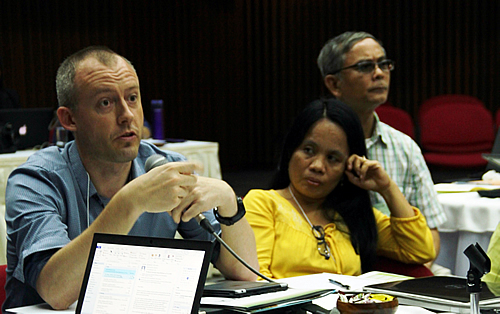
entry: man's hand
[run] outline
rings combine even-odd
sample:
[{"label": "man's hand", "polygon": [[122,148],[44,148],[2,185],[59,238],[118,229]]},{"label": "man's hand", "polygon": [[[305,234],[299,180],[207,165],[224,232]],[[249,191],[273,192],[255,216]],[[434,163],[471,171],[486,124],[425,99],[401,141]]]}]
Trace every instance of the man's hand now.
[{"label": "man's hand", "polygon": [[126,198],[131,207],[140,210],[150,212],[169,212],[178,207],[183,201],[192,191],[198,180],[198,176],[193,173],[202,171],[202,167],[199,163],[191,162],[172,162],[155,168],[143,175],[130,182],[115,195],[121,198]]},{"label": "man's hand", "polygon": [[217,207],[222,216],[229,217],[234,216],[237,211],[236,197],[231,187],[224,181],[206,177],[198,176],[197,179],[196,184],[189,186],[187,189],[188,194],[182,198],[180,203],[171,212],[172,217],[178,224],[181,220],[186,222],[195,217],[200,213],[211,209]]}]

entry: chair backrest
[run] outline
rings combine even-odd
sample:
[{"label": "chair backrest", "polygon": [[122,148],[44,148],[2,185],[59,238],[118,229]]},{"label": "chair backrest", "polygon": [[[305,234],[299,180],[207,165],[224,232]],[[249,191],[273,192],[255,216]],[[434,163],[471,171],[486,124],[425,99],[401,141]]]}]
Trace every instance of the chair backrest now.
[{"label": "chair backrest", "polygon": [[5,286],[6,280],[6,269],[7,265],[0,265],[0,309],[3,304],[6,298]]},{"label": "chair backrest", "polygon": [[493,144],[494,136],[494,128],[493,117],[490,111],[486,108],[482,102],[471,96],[457,95],[442,95],[430,99],[423,103],[419,111],[420,142],[424,151],[429,151],[443,153],[461,153],[490,152]]},{"label": "chair backrest", "polygon": [[451,104],[460,103],[465,104],[465,103],[473,105],[484,106],[483,102],[474,96],[458,94],[443,94],[445,95],[440,95],[432,97],[428,99],[423,102],[419,109],[419,116],[425,113],[427,109],[444,104]]},{"label": "chair backrest", "polygon": [[381,105],[375,110],[381,121],[402,132],[415,139],[415,126],[412,117],[404,110],[400,108],[387,104]]},{"label": "chair backrest", "polygon": [[377,271],[388,272],[417,278],[422,277],[434,276],[431,270],[424,265],[420,264],[408,264],[382,256],[377,256],[377,260],[374,266],[373,265],[373,270]]}]

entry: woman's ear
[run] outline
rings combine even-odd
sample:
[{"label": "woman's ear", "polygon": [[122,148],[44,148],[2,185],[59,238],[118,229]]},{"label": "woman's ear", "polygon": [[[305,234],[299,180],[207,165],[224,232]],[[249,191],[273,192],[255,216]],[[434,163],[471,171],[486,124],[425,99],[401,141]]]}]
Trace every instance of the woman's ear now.
[{"label": "woman's ear", "polygon": [[73,112],[70,108],[62,106],[57,109],[57,114],[60,124],[66,129],[73,132],[76,131],[76,125],[74,119]]}]

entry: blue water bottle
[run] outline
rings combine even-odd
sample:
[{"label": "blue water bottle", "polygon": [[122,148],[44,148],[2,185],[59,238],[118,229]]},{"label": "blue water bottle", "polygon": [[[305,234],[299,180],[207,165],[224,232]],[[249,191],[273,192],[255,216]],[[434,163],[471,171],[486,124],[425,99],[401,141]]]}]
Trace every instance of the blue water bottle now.
[{"label": "blue water bottle", "polygon": [[163,100],[151,100],[152,113],[153,117],[153,139],[157,139],[162,140],[164,139],[163,116]]}]

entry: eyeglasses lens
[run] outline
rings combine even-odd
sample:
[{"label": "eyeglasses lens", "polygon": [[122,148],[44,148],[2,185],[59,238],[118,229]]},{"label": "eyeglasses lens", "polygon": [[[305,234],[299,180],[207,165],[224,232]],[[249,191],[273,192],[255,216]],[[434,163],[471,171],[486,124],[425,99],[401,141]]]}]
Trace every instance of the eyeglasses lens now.
[{"label": "eyeglasses lens", "polygon": [[329,249],[325,240],[325,236],[324,229],[320,226],[313,226],[312,231],[314,235],[317,240],[317,247],[319,254],[328,259],[330,258],[330,253]]},{"label": "eyeglasses lens", "polygon": [[383,71],[392,71],[394,67],[394,64],[392,60],[384,60],[377,63],[376,63],[372,61],[360,62],[356,65],[356,69],[360,72],[365,73],[371,73],[374,71],[376,66],[377,66]]}]

